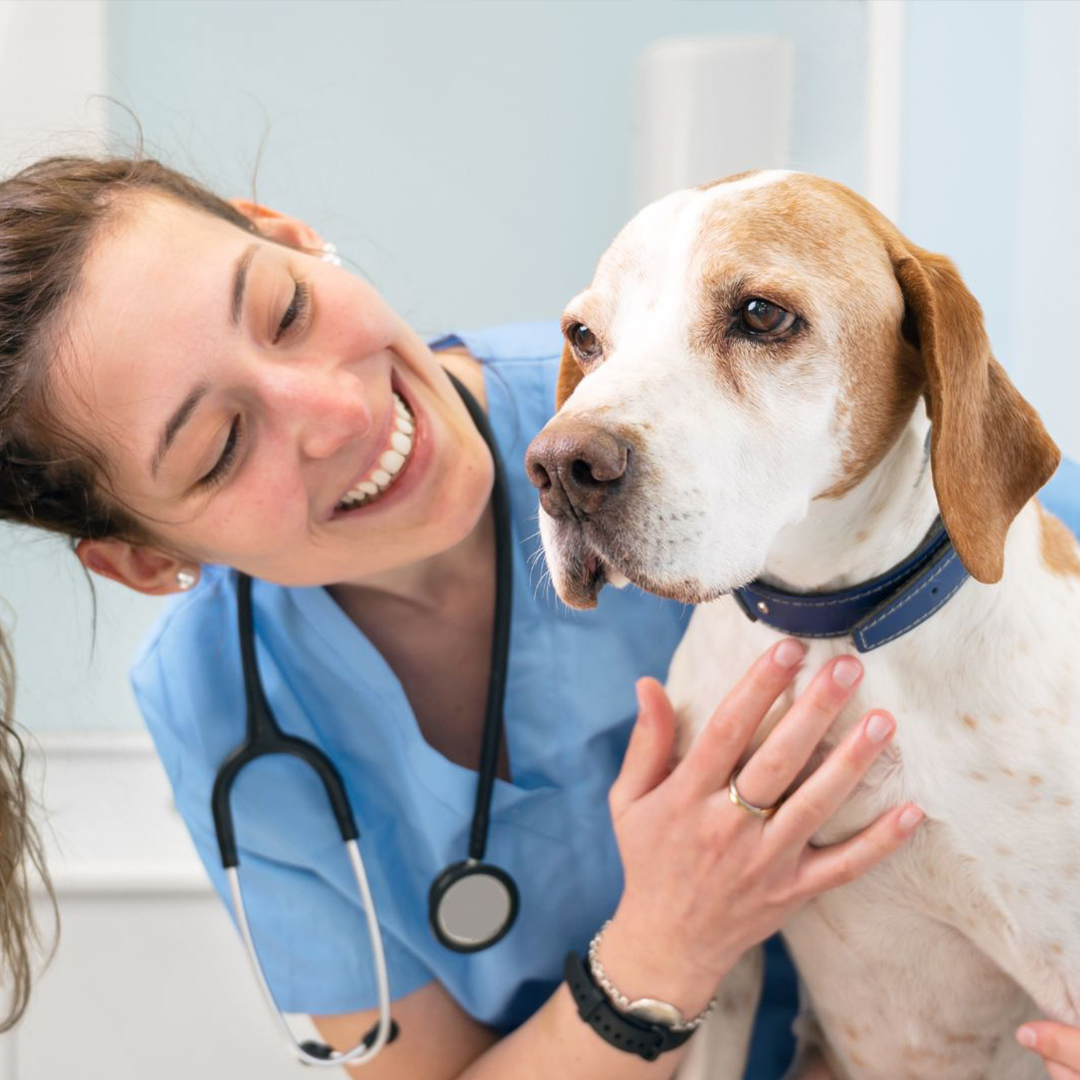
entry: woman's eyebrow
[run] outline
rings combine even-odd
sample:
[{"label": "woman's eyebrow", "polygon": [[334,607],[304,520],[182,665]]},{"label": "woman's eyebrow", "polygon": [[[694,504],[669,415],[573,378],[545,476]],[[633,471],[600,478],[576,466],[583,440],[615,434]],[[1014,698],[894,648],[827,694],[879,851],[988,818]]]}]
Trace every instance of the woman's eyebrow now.
[{"label": "woman's eyebrow", "polygon": [[258,249],[258,243],[251,243],[244,251],[237,260],[235,266],[230,309],[230,322],[234,328],[238,325],[243,305],[248,269]]},{"label": "woman's eyebrow", "polygon": [[156,479],[158,469],[162,460],[174,441],[178,432],[190,418],[199,402],[210,389],[209,383],[202,382],[195,386],[169,418],[166,423],[150,462],[150,470],[152,477]]}]

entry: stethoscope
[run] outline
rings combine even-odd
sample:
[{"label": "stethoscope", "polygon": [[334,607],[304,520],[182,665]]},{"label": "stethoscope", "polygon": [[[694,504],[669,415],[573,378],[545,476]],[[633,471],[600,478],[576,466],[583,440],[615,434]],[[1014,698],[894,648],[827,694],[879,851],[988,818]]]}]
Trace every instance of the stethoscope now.
[{"label": "stethoscope", "polygon": [[[399,1033],[390,1013],[390,991],[383,944],[376,912],[359,847],[359,832],[341,776],[329,758],[311,742],[282,733],[271,711],[260,680],[255,653],[251,596],[252,578],[239,573],[237,586],[239,633],[247,712],[246,738],[221,765],[212,790],[212,811],[222,863],[226,871],[239,928],[264,996],[293,1052],[306,1064],[320,1066],[360,1065],[370,1061]],[[278,1008],[263,971],[248,924],[238,872],[239,861],[229,800],[232,787],[243,768],[258,758],[279,754],[295,756],[317,773],[325,789],[352,868],[366,918],[377,985],[379,1016],[377,1023],[352,1050],[338,1052],[318,1041],[298,1042]],[[494,470],[492,501],[496,527],[496,603],[491,662],[475,802],[467,858],[445,868],[432,883],[429,893],[429,921],[436,938],[447,948],[465,954],[493,946],[509,931],[517,915],[519,899],[516,884],[506,871],[484,862],[491,803],[501,739],[510,625],[512,577],[509,497],[504,470],[488,419],[468,390],[447,372],[493,456]]]}]

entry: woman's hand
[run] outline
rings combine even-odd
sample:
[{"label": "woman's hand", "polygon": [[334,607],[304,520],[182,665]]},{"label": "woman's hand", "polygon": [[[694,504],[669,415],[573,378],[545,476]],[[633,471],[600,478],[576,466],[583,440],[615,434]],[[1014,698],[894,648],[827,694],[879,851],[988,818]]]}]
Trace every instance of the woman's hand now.
[{"label": "woman's hand", "polygon": [[[624,894],[599,952],[612,983],[628,996],[659,997],[679,1006],[685,1016],[695,1015],[711,999],[717,985],[746,949],[772,934],[801,905],[816,894],[857,878],[902,844],[921,820],[922,812],[910,803],[896,808],[844,842],[817,850],[809,839],[839,807],[890,740],[895,726],[890,716],[877,710],[864,717],[816,770],[786,797],[774,816],[764,820],[731,803],[727,784],[763,718],[794,676],[806,652],[799,642],[786,638],[763,655],[723,701],[680,763],[669,766],[675,731],[674,712],[660,684],[650,678],[638,681],[639,715],[622,768],[609,797],[625,878]],[[844,656],[828,662],[739,772],[738,790],[744,800],[765,808],[783,798],[862,677],[862,667],[854,657]]]},{"label": "woman's hand", "polygon": [[1080,1029],[1053,1022],[1043,1021],[1026,1023],[1017,1030],[1016,1036],[1021,1045],[1041,1055],[1051,1080],[1080,1080]]}]

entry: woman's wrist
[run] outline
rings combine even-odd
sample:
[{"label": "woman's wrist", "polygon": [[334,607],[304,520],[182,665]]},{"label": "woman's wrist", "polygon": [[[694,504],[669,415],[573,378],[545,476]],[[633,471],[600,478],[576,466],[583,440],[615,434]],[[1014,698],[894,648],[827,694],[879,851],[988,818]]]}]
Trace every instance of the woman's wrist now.
[{"label": "woman's wrist", "polygon": [[632,1001],[642,998],[652,998],[667,1002],[678,1008],[684,1019],[690,1021],[706,1009],[714,996],[718,985],[726,971],[713,972],[702,969],[680,955],[656,930],[638,922],[620,909],[605,930],[597,948],[597,955],[607,979],[621,994]]}]

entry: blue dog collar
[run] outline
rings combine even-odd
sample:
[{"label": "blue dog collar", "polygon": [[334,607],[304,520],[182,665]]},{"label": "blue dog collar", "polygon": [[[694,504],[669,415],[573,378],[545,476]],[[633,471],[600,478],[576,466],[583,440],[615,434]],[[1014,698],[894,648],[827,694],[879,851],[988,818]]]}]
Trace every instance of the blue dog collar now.
[{"label": "blue dog collar", "polygon": [[918,626],[946,604],[968,577],[939,516],[922,544],[913,554],[880,576],[862,584],[834,592],[809,594],[786,592],[755,581],[734,590],[733,595],[746,615],[786,634],[808,638],[830,638],[851,636],[858,652],[868,652],[890,642]]}]

